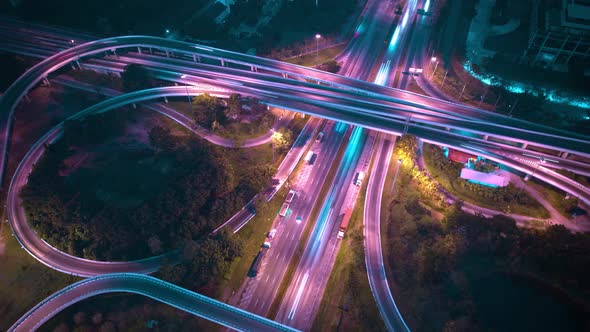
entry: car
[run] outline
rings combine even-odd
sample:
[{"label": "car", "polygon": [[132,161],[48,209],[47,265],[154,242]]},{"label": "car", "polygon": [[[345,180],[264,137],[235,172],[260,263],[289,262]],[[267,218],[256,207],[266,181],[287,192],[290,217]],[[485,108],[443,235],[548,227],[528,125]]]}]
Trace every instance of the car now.
[{"label": "car", "polygon": [[269,242],[264,242],[263,247],[266,248],[271,248],[271,243]]},{"label": "car", "polygon": [[316,138],[316,142],[322,142],[324,135],[323,131],[322,133],[321,131]]},{"label": "car", "polygon": [[274,238],[275,234],[276,236],[277,229],[272,229],[269,233],[268,231],[267,237],[270,239]]},{"label": "car", "polygon": [[302,221],[302,217],[300,216],[299,216],[297,218],[296,216],[296,221],[299,225]]},{"label": "car", "polygon": [[294,190],[290,190],[287,195],[285,201],[287,203],[291,203],[295,197],[296,195],[296,191]]}]

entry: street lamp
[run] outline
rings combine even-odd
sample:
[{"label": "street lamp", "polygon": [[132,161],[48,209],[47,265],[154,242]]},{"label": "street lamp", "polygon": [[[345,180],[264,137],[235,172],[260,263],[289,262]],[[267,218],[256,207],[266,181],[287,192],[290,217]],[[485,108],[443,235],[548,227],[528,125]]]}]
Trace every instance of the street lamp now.
[{"label": "street lamp", "polygon": [[316,43],[316,61],[318,60],[319,48],[319,40],[321,37],[320,33],[315,35]]},{"label": "street lamp", "polygon": [[392,195],[393,193],[396,181],[398,174],[400,168],[402,163],[402,159],[398,159],[397,162],[397,167],[392,184],[392,186],[390,192]]}]

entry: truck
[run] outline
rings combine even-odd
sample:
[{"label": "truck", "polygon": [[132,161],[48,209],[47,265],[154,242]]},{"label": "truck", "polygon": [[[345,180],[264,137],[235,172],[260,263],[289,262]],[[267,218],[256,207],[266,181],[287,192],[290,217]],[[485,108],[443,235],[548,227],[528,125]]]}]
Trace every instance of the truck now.
[{"label": "truck", "polygon": [[363,180],[365,176],[365,174],[362,170],[360,173],[359,171],[356,175],[354,183],[357,186],[361,186]]},{"label": "truck", "polygon": [[340,225],[339,231],[337,237],[338,239],[342,239],[346,230],[351,217],[352,211],[352,209],[351,208],[347,208],[343,217],[342,221]]},{"label": "truck", "polygon": [[312,151],[308,151],[304,159],[305,162],[309,164],[310,164],[312,159],[314,155],[314,152]]},{"label": "truck", "polygon": [[289,208],[289,204],[285,203],[283,203],[279,212],[279,214],[281,217],[285,217],[287,215]]},{"label": "truck", "polygon": [[251,277],[256,277],[261,266],[261,264],[267,252],[270,248],[270,243],[266,242],[264,244],[259,251],[252,265],[248,274]]}]

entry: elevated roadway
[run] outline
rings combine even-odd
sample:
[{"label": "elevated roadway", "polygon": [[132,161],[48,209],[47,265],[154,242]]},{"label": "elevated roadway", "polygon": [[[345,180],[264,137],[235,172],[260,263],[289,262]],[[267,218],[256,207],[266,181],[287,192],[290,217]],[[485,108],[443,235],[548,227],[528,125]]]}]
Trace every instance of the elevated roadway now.
[{"label": "elevated roadway", "polygon": [[73,284],[53,294],[31,309],[7,330],[11,332],[34,331],[51,318],[64,309],[85,299],[101,294],[126,292],[145,296],[174,307],[191,314],[214,322],[238,331],[298,331],[290,327],[235,307],[188,290],[156,278],[139,274],[127,273],[113,273],[86,279]]}]

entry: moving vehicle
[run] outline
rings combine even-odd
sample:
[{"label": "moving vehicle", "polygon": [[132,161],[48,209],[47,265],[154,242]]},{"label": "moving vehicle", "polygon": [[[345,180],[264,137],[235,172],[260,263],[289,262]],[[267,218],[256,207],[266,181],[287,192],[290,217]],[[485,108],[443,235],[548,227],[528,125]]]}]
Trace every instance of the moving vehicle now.
[{"label": "moving vehicle", "polygon": [[279,212],[279,215],[283,217],[286,216],[289,210],[289,204],[287,203],[283,203]]},{"label": "moving vehicle", "polygon": [[360,173],[359,171],[356,175],[354,183],[357,186],[361,186],[363,180],[365,176],[365,174],[362,170]]},{"label": "moving vehicle", "polygon": [[316,138],[316,142],[322,142],[323,136],[324,138],[324,133],[322,132],[320,132]]},{"label": "moving vehicle", "polygon": [[275,234],[276,236],[277,229],[272,229],[267,235],[268,238],[270,239],[274,238]]},{"label": "moving vehicle", "polygon": [[308,151],[308,152],[305,157],[304,160],[306,163],[311,164],[311,161],[314,155],[314,152],[312,151]]},{"label": "moving vehicle", "polygon": [[351,218],[352,210],[351,208],[347,208],[347,209],[342,220],[339,231],[337,237],[338,239],[342,239],[347,228],[350,218]]},{"label": "moving vehicle", "polygon": [[287,203],[291,203],[295,197],[296,195],[296,191],[294,190],[290,190],[287,195],[285,201]]}]

